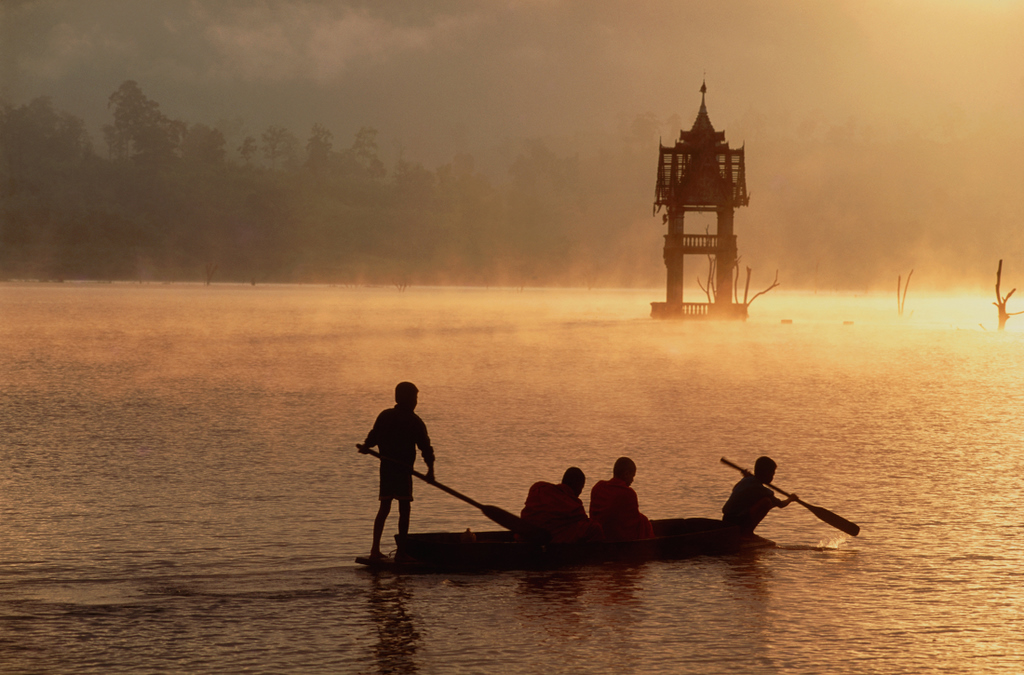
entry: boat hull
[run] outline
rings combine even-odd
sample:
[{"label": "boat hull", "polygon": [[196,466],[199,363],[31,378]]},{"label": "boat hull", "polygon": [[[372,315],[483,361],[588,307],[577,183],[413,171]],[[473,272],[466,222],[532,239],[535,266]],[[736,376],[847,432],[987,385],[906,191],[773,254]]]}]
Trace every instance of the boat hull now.
[{"label": "boat hull", "polygon": [[505,569],[546,569],[616,562],[635,562],[680,559],[702,555],[717,555],[773,546],[774,542],[752,534],[745,534],[735,527],[727,526],[719,520],[693,518],[652,521],[656,536],[651,539],[623,542],[602,542],[546,545],[518,542],[510,531],[475,533],[475,541],[466,541],[467,537],[460,533],[422,533],[396,536],[400,558],[413,562],[408,571],[441,570],[477,571]]}]

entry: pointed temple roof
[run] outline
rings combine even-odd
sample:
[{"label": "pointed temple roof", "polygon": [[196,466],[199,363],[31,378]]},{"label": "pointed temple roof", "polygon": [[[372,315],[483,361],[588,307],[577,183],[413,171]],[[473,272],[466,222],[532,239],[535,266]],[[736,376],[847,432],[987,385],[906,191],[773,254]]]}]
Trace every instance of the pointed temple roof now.
[{"label": "pointed temple roof", "polygon": [[679,138],[673,146],[660,145],[660,152],[655,204],[655,211],[662,206],[689,211],[713,210],[725,206],[746,206],[750,200],[746,192],[744,148],[731,149],[726,141],[724,131],[716,131],[711,123],[706,106],[706,83],[702,82],[700,90],[702,97],[700,109],[690,131],[681,131]]},{"label": "pointed temple roof", "polygon": [[705,97],[707,89],[705,80],[703,81],[700,90],[702,97],[700,108],[694,123],[689,132],[681,131],[679,140],[685,143],[691,143],[697,145],[701,145],[708,142],[717,143],[724,142],[725,136],[724,131],[718,132],[715,130],[711,122],[706,108]]}]

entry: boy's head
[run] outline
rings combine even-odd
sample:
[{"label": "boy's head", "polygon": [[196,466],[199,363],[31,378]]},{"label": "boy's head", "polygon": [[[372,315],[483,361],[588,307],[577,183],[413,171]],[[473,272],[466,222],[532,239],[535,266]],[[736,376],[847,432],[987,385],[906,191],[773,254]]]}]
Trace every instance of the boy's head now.
[{"label": "boy's head", "polygon": [[770,483],[774,477],[777,467],[776,462],[767,456],[761,456],[755,461],[754,475],[763,483]]},{"label": "boy's head", "polygon": [[415,408],[418,400],[418,389],[412,382],[400,382],[395,389],[395,402],[401,407]]}]

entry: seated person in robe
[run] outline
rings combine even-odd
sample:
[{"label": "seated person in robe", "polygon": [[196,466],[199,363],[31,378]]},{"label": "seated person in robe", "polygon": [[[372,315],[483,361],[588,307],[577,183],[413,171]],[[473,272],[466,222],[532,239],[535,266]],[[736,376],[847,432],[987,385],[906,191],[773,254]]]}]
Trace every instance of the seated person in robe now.
[{"label": "seated person in robe", "polygon": [[629,457],[621,457],[614,463],[613,476],[610,480],[602,480],[595,484],[591,491],[590,512],[591,519],[601,525],[606,541],[627,541],[650,538],[654,536],[652,524],[648,518],[639,511],[637,494],[631,487],[637,470],[634,462]]},{"label": "seated person in robe", "polygon": [[752,533],[772,508],[783,508],[799,498],[795,495],[791,495],[785,500],[778,499],[767,485],[773,480],[777,465],[771,458],[763,456],[756,459],[754,473],[746,475],[735,485],[729,498],[722,509],[724,523],[738,526],[745,532]]},{"label": "seated person in robe", "polygon": [[557,485],[542,481],[536,483],[531,487],[524,507],[521,513],[522,521],[548,531],[551,535],[551,543],[568,543],[603,540],[601,528],[588,517],[579,496],[585,484],[585,476],[582,470],[576,467],[571,467],[564,472],[561,483]]}]

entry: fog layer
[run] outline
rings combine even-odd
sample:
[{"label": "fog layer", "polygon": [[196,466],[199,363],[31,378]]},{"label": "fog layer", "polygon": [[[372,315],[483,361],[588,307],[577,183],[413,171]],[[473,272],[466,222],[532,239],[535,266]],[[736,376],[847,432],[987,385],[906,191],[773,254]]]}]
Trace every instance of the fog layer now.
[{"label": "fog layer", "polygon": [[[168,119],[221,131],[226,164],[241,166],[244,138],[259,139],[272,126],[290,131],[304,151],[318,124],[343,152],[362,129],[372,127],[385,181],[397,181],[403,165],[421,168],[439,185],[444,166],[464,166],[492,187],[495,204],[467,215],[479,228],[504,228],[521,239],[514,251],[480,263],[524,270],[539,283],[657,284],[661,278],[661,222],[650,216],[658,138],[666,142],[691,125],[701,100],[697,90],[706,76],[710,118],[735,146],[746,144],[750,205],[736,214],[741,263],[755,268],[755,284],[778,269],[786,287],[886,288],[914,268],[914,282],[932,288],[991,286],[997,261],[1006,258],[1005,279],[1024,272],[1024,137],[1019,124],[1024,108],[1024,6],[1010,2],[723,2],[709,8],[695,3],[444,2],[326,3],[158,2],[112,0],[87,2],[9,2],[2,4],[0,93],[10,110],[50,95],[55,110],[82,119],[98,158],[112,159],[101,128],[113,122],[109,96],[132,79]],[[416,270],[425,279],[474,279],[450,257]],[[522,201],[524,185],[544,198]],[[257,169],[278,170],[258,153]],[[553,270],[560,264],[578,271],[571,276]],[[388,260],[388,251],[376,248],[371,255]]]}]

